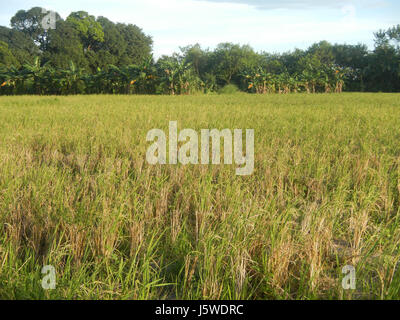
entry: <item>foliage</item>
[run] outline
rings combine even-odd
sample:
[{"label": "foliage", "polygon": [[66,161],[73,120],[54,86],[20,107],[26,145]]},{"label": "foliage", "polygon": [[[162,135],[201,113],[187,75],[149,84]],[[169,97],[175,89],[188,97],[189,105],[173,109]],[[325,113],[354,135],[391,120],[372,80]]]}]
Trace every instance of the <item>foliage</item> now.
[{"label": "foliage", "polygon": [[[257,53],[250,46],[230,43],[221,43],[214,50],[204,49],[198,44],[179,48],[182,52],[160,57],[156,62],[152,56],[152,39],[144,33],[138,26],[130,24],[115,23],[104,17],[95,17],[84,11],[72,12],[65,21],[57,14],[56,30],[43,30],[41,23],[44,10],[38,6],[28,10],[20,10],[11,20],[12,29],[0,26],[0,64],[4,78],[10,79],[0,90],[0,94],[44,93],[49,94],[94,93],[147,94],[169,94],[173,95],[218,92],[230,83],[245,92],[260,94],[275,93],[283,94],[304,92],[311,93],[340,93],[344,91],[375,91],[400,92],[400,25],[375,33],[375,49],[371,52],[363,44],[353,45],[330,44],[326,40],[313,44],[306,50],[298,49],[280,54]],[[67,86],[57,87],[71,70],[71,64],[78,70],[79,87]],[[39,60],[41,71],[34,75],[26,70],[25,66],[34,64]],[[39,81],[38,77],[48,77],[52,74],[56,77],[54,81],[50,81],[46,78]],[[37,82],[50,84],[49,88],[37,87]]]},{"label": "foliage", "polygon": [[220,89],[218,91],[219,94],[234,94],[239,92],[239,88],[235,85],[233,84],[228,84],[226,85]]},{"label": "foliage", "polygon": [[87,70],[86,72],[94,73],[99,68],[103,69],[110,65],[121,67],[132,64],[137,64],[151,55],[152,41],[151,37],[145,35],[139,27],[129,24],[114,23],[103,17],[95,17],[84,11],[72,12],[65,21],[56,12],[56,29],[44,30],[41,22],[46,14],[44,8],[36,7],[29,10],[20,10],[11,20],[12,29],[0,26],[0,40],[7,43],[10,50],[18,61],[17,67],[31,61],[39,55],[43,64],[48,62],[55,68],[68,68],[71,60],[76,65]]},{"label": "foliage", "polygon": [[14,66],[18,67],[26,62],[33,62],[34,58],[41,54],[40,50],[31,38],[24,33],[15,29],[11,29],[4,27],[0,26],[0,41],[5,42],[8,46],[8,48],[17,61]]},{"label": "foliage", "polygon": [[[47,36],[47,32],[43,29],[42,22],[43,18],[47,15],[46,10],[40,7],[34,7],[29,10],[19,10],[11,19],[11,24],[12,28],[23,33],[29,37],[33,41],[38,44],[41,50],[45,50],[48,41]],[[56,22],[62,19],[57,12],[55,15]]]},{"label": "foliage", "polygon": [[0,41],[0,67],[5,67],[11,65],[17,65],[18,67],[18,62],[17,60],[9,49],[8,44],[2,41]]},{"label": "foliage", "polygon": [[72,24],[74,28],[78,33],[81,38],[82,43],[85,49],[86,50],[90,51],[92,47],[93,47],[102,42],[104,42],[104,33],[101,24],[97,21],[95,17],[90,15],[84,11],[77,11],[79,12],[74,12],[69,15],[66,21]]}]

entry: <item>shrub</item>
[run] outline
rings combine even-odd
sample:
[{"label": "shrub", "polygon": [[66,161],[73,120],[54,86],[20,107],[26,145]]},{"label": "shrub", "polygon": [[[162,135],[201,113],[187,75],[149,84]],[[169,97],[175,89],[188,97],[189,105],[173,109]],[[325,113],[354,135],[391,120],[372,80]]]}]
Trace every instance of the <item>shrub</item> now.
[{"label": "shrub", "polygon": [[238,87],[236,85],[232,84],[229,84],[223,87],[224,88],[219,89],[218,93],[221,94],[234,94],[239,92],[240,91]]}]

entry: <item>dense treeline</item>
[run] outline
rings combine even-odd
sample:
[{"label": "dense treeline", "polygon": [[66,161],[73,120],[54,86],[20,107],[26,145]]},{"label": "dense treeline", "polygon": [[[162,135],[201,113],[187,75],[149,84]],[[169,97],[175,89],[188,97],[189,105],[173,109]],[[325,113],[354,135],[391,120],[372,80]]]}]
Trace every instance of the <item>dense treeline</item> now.
[{"label": "dense treeline", "polygon": [[375,48],[371,52],[364,44],[352,45],[331,44],[325,41],[314,44],[306,50],[296,50],[281,54],[257,53],[250,46],[227,43],[222,43],[213,50],[203,49],[198,44],[182,48],[180,53],[162,57],[155,61],[152,56],[152,39],[137,26],[112,22],[104,17],[94,17],[83,11],[73,12],[64,21],[58,14],[54,14],[56,29],[44,29],[42,22],[47,12],[38,6],[27,11],[19,10],[11,20],[11,28],[0,27],[0,94],[73,94],[92,93],[189,94],[199,92],[207,93],[238,88],[243,91],[253,93],[328,92],[358,91],[400,92],[400,25],[387,30],[375,33]]}]

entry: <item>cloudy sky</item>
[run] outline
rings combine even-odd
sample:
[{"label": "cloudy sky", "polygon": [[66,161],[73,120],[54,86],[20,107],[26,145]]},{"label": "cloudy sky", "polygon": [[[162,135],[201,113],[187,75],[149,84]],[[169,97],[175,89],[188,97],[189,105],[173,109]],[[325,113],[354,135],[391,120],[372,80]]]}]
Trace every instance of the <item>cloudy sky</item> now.
[{"label": "cloudy sky", "polygon": [[9,21],[18,9],[28,9],[34,6],[39,6],[56,11],[65,19],[71,11],[84,10],[95,16],[104,16],[115,22],[120,22],[136,24],[153,37],[155,56],[179,51],[179,47],[190,44],[199,43],[204,47],[214,48],[219,42],[230,42],[248,44],[258,51],[281,52],[297,48],[304,49],[316,41],[325,40],[332,42],[355,44],[361,42],[373,48],[373,32],[399,24],[400,1],[396,0],[232,0],[72,0],[65,1],[52,0],[15,0],[0,7],[0,25],[9,26]]}]

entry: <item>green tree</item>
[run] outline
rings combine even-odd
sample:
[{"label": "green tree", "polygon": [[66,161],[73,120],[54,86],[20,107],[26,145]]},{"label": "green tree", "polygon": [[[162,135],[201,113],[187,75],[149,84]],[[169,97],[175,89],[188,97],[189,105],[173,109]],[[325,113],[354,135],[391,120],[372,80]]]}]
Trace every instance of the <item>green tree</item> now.
[{"label": "green tree", "polygon": [[186,63],[190,63],[193,67],[195,72],[196,72],[197,76],[202,77],[208,71],[207,68],[208,52],[204,51],[201,47],[200,44],[196,44],[180,48],[183,55]]},{"label": "green tree", "polygon": [[149,57],[151,55],[153,42],[151,37],[143,33],[142,29],[135,25],[129,24],[128,25],[119,23],[118,22],[117,27],[118,31],[122,36],[126,45],[124,52],[119,59],[118,65],[122,66],[123,65],[138,64]]},{"label": "green tree", "polygon": [[105,41],[104,40],[104,34],[103,29],[100,23],[96,21],[95,17],[90,15],[84,11],[80,11],[76,12],[72,12],[65,21],[69,22],[77,30],[80,37],[85,50],[90,51],[94,47]]},{"label": "green tree", "polygon": [[385,92],[400,91],[400,50],[399,46],[400,32],[400,25],[398,25],[385,31],[381,30],[375,33],[375,50],[368,57],[368,66],[364,69],[364,74],[366,85],[366,89],[369,91],[383,91]]},{"label": "green tree", "polygon": [[127,48],[127,44],[123,36],[118,29],[116,24],[104,17],[98,17],[96,22],[99,22],[103,29],[104,35],[104,41],[98,44],[97,53],[96,51],[97,59],[97,67],[102,69],[110,64],[122,67],[122,65],[120,62],[121,58],[125,53]]},{"label": "green tree", "polygon": [[[42,24],[43,18],[47,15],[47,11],[43,8],[39,7],[34,7],[29,10],[19,10],[11,19],[11,27],[16,30],[23,32],[25,34],[36,43],[37,43],[42,50],[45,50],[47,43],[47,31],[43,28]],[[55,13],[56,22],[62,19],[59,14]]]},{"label": "green tree", "polygon": [[255,57],[255,54],[252,48],[246,45],[241,46],[236,44],[228,43],[220,43],[217,47],[211,56],[212,63],[212,67],[215,71],[217,78],[221,83],[222,85],[229,84],[234,78],[238,79],[239,74],[244,70],[249,60],[250,59]]},{"label": "green tree", "polygon": [[59,21],[55,30],[49,30],[49,41],[47,49],[43,54],[43,61],[48,63],[53,67],[65,69],[70,67],[70,60],[78,67],[88,69],[88,63],[84,53],[83,46],[78,31],[74,27],[74,25],[67,21]]},{"label": "green tree", "polygon": [[318,84],[325,84],[326,79],[323,68],[323,64],[320,59],[320,55],[314,54],[309,53],[304,57],[299,60],[299,70],[301,70],[301,77],[303,81],[303,85],[308,93],[316,93]]},{"label": "green tree", "polygon": [[333,52],[335,59],[335,64],[339,66],[352,69],[353,76],[347,79],[347,88],[351,91],[365,91],[364,79],[364,75],[363,71],[367,67],[368,63],[368,56],[369,54],[367,46],[362,44],[354,45],[346,45],[335,44],[333,47]]},{"label": "green tree", "polygon": [[24,80],[30,78],[31,82],[32,89],[32,93],[38,94],[42,94],[43,85],[42,87],[43,76],[42,78],[43,69],[41,66],[41,62],[39,58],[40,57],[36,57],[34,63],[30,64],[28,63],[23,66],[22,70],[20,70],[21,75],[23,75]]},{"label": "green tree", "polygon": [[0,41],[0,67],[7,67],[12,65],[17,66],[19,65],[19,63],[10,50],[9,51],[8,44],[2,41]]},{"label": "green tree", "polygon": [[14,29],[8,29],[10,28],[0,26],[0,41],[7,43],[8,47],[12,54],[18,62],[18,66],[28,62],[32,63],[35,57],[40,55],[40,50],[35,44],[32,39],[22,32]]},{"label": "green tree", "polygon": [[188,94],[193,93],[199,91],[203,89],[204,85],[203,81],[199,78],[191,63],[186,63],[183,56],[176,54],[169,56],[164,56],[159,59],[157,63],[157,67],[159,71],[159,76],[161,80],[161,85],[164,91],[172,95],[179,94]]}]

